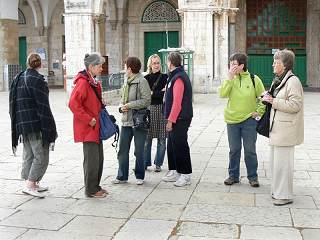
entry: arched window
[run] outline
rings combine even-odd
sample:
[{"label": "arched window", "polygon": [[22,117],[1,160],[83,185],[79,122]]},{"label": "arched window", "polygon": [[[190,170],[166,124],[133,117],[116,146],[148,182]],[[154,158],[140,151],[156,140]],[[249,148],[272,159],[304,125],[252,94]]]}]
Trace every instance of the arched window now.
[{"label": "arched window", "polygon": [[166,1],[162,0],[158,0],[153,2],[146,7],[143,13],[142,18],[142,23],[147,23],[166,22],[180,22],[179,14],[177,12],[174,6],[170,3]]},{"label": "arched window", "polygon": [[26,19],[22,11],[18,8],[18,24],[26,24]]}]

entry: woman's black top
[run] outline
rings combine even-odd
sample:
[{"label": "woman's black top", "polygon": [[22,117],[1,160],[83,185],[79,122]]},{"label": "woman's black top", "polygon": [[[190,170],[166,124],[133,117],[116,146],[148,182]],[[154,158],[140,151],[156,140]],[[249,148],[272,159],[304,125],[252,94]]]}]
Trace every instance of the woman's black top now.
[{"label": "woman's black top", "polygon": [[[164,91],[161,91],[166,85],[168,77],[168,75],[163,73],[158,72],[156,73],[151,73],[145,76],[145,78],[148,82],[151,90],[153,92],[151,96],[151,105],[158,105],[163,103],[163,101]],[[156,86],[154,87],[154,85],[156,82],[159,76],[160,76],[160,78]],[[161,73],[161,77],[160,75]]]}]

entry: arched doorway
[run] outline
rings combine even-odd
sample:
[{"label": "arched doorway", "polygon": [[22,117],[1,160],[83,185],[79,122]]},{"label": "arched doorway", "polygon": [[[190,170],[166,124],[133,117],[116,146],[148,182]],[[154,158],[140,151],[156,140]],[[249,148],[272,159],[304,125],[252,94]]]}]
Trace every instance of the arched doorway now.
[{"label": "arched doorway", "polygon": [[142,15],[141,21],[142,25],[146,25],[149,27],[144,32],[144,65],[146,70],[147,61],[150,55],[157,53],[161,49],[170,47],[172,48],[179,47],[179,31],[172,28],[172,24],[176,23],[180,23],[180,18],[175,6],[172,3],[162,0],[151,2],[145,9]]}]

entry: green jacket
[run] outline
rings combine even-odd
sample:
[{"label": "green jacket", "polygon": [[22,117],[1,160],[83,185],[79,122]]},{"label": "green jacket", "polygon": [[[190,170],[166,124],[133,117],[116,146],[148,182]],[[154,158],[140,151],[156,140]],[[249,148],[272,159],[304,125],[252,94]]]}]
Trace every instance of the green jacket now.
[{"label": "green jacket", "polygon": [[228,98],[228,102],[226,107],[224,113],[225,122],[229,124],[234,124],[242,122],[251,117],[252,112],[258,112],[261,117],[265,111],[265,107],[259,99],[259,98],[265,90],[264,86],[260,78],[256,74],[254,78],[255,82],[255,88],[253,85],[252,80],[248,71],[236,75],[233,79],[225,80],[218,90],[221,98]]},{"label": "green jacket", "polygon": [[[128,126],[132,127],[133,125],[132,113],[132,109],[140,109],[149,107],[149,106],[151,102],[151,91],[148,83],[141,73],[138,73],[133,80],[130,85],[129,92],[129,100],[128,104],[129,110],[130,111],[122,113],[122,125],[124,126]],[[123,99],[123,95],[122,93],[121,104],[122,104],[124,100]],[[125,80],[125,84],[127,84],[127,80]]]}]

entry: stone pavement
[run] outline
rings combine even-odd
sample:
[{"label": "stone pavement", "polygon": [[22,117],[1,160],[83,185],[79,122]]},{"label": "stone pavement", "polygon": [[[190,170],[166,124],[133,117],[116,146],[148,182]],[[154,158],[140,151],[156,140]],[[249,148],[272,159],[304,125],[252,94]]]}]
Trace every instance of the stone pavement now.
[{"label": "stone pavement", "polygon": [[[128,184],[115,186],[110,183],[117,171],[116,151],[110,146],[111,141],[106,141],[104,145],[105,160],[102,184],[110,193],[105,199],[88,199],[83,194],[82,145],[73,143],[72,116],[66,105],[66,93],[54,89],[51,93],[51,102],[58,128],[59,137],[56,143],[55,151],[50,154],[50,164],[42,183],[51,187],[46,199],[37,199],[20,193],[24,183],[19,178],[20,174],[22,145],[19,145],[18,157],[13,157],[10,145],[10,129],[8,111],[8,93],[0,93],[0,147],[0,239],[34,239],[68,239],[163,240],[245,239],[260,240],[320,240],[320,122],[319,93],[305,93],[305,143],[296,149],[294,188],[295,195],[293,204],[281,207],[272,206],[270,194],[270,180],[268,176],[268,140],[260,136],[257,143],[261,188],[252,188],[247,184],[245,167],[242,160],[241,183],[231,186],[223,186],[223,180],[227,176],[228,156],[228,149],[225,124],[223,120],[223,109],[226,101],[218,99],[216,95],[195,95],[195,116],[190,129],[190,140],[193,168],[192,185],[180,188],[173,187],[171,183],[167,183],[160,181],[167,170],[158,173],[147,171],[145,184],[141,186],[135,185],[134,177],[131,172]],[[115,106],[108,106],[109,111],[119,119]],[[131,157],[131,169],[133,165],[133,157]]]}]

